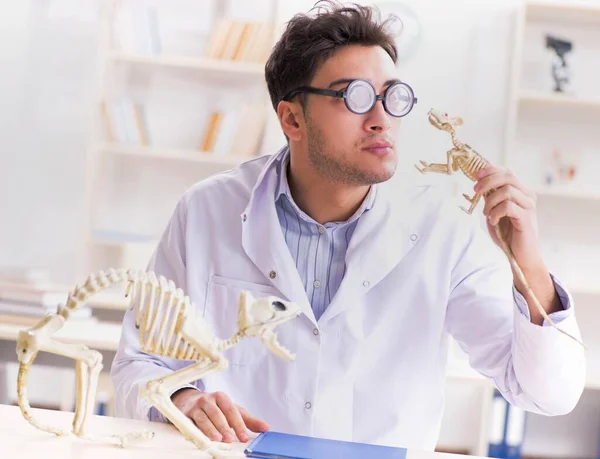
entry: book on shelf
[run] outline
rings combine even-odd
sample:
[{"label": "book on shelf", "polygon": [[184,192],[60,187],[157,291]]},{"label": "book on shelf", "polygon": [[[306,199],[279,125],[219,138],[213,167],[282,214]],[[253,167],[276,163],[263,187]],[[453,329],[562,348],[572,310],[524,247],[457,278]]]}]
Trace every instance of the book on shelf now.
[{"label": "book on shelf", "polygon": [[108,141],[112,143],[127,145],[146,146],[150,145],[148,124],[145,109],[141,104],[135,103],[130,98],[120,98],[118,99],[101,101],[101,115],[105,129],[105,135]]},{"label": "book on shelf", "polygon": [[[69,289],[63,286],[56,285],[55,287],[38,287],[22,283],[8,282],[10,281],[0,281],[0,323],[11,322],[22,322],[27,318],[29,322],[35,322],[48,313],[56,313],[59,304],[66,304],[69,293]],[[87,318],[91,317],[91,309],[83,304],[75,310],[71,316],[74,318]],[[9,321],[8,317],[13,317],[13,321]]]},{"label": "book on shelf", "polygon": [[156,55],[162,54],[162,44],[157,7],[150,5],[142,5],[134,3],[120,2],[117,6],[115,13],[114,27],[112,31],[112,45],[113,49],[123,52]]},{"label": "book on shelf", "polygon": [[216,155],[229,155],[247,157],[256,156],[262,139],[266,122],[267,110],[263,103],[247,103],[227,110],[216,110],[210,113],[199,147],[201,152],[210,152]]},{"label": "book on shelf", "polygon": [[208,42],[205,50],[205,57],[211,59],[255,63],[264,63],[273,44],[273,25],[269,23],[255,22],[248,22],[234,21],[226,18],[222,18],[216,22],[210,34]]}]

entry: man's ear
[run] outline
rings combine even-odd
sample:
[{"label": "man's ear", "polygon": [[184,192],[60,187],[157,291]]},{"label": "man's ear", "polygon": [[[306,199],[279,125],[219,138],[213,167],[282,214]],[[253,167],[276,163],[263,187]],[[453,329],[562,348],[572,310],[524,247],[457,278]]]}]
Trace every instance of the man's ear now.
[{"label": "man's ear", "polygon": [[298,104],[292,102],[280,101],[277,107],[277,113],[281,127],[285,135],[291,140],[297,141],[302,138],[302,132],[301,127],[304,121],[303,113]]}]

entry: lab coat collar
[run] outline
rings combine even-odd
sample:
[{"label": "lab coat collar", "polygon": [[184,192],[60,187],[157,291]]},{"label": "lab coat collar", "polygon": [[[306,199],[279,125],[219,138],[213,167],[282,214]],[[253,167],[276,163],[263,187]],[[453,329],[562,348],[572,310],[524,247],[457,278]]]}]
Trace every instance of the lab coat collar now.
[{"label": "lab coat collar", "polygon": [[380,283],[401,261],[418,242],[419,236],[415,230],[417,219],[416,210],[406,196],[404,187],[387,183],[378,184],[377,200],[372,209],[360,218],[347,250],[345,275],[336,294],[319,320],[323,324],[329,321],[355,304],[358,296],[366,294]]},{"label": "lab coat collar", "polygon": [[[377,198],[371,209],[362,215],[348,247],[346,257],[346,273],[337,293],[318,322],[324,323],[354,304],[357,295],[365,294],[379,283],[400,261],[418,241],[418,235],[411,230],[414,225],[413,210],[400,187],[393,188],[389,183],[377,185]],[[317,323],[303,284],[285,240],[278,220],[274,198],[279,182],[276,172],[278,164],[284,159],[287,152],[287,145],[267,161],[257,180],[248,203],[242,215],[242,245],[247,255],[265,276],[288,300],[296,303],[313,324]]]},{"label": "lab coat collar", "polygon": [[304,314],[313,324],[317,323],[300,276],[283,235],[277,215],[274,197],[278,182],[276,171],[279,163],[283,158],[287,149],[287,145],[268,160],[262,170],[251,193],[250,199],[241,217],[242,221],[242,245],[247,255],[270,283],[282,293],[288,300],[296,303]]}]

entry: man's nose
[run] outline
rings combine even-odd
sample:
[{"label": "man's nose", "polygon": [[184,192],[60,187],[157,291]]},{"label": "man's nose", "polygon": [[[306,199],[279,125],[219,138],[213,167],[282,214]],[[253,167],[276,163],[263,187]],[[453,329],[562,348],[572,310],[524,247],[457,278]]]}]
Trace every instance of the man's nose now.
[{"label": "man's nose", "polygon": [[383,101],[379,100],[368,114],[366,122],[367,123],[366,127],[368,131],[374,132],[381,133],[385,132],[389,130],[391,126],[391,121],[388,115],[383,106]]}]

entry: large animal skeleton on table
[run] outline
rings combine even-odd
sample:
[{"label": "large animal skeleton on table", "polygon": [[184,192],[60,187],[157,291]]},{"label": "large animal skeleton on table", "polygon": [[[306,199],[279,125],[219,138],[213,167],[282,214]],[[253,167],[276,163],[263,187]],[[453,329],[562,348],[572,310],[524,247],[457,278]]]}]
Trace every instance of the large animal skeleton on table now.
[{"label": "large animal skeleton on table", "polygon": [[[482,169],[490,165],[488,161],[468,145],[461,142],[456,136],[455,127],[463,124],[463,120],[459,117],[451,118],[445,113],[435,110],[430,110],[428,117],[429,122],[435,127],[450,134],[454,148],[447,151],[447,163],[428,163],[422,160],[415,167],[422,173],[435,172],[449,175],[459,170],[468,178],[473,181],[477,181],[477,173]],[[530,287],[510,248],[502,234],[499,223],[494,226],[495,233],[518,279],[526,289],[535,306],[546,321],[557,330],[585,347],[578,339],[556,326],[547,314]],[[472,197],[463,193],[463,197],[469,201],[471,205],[468,209],[461,207],[462,210],[471,215],[482,197],[481,193],[476,192]]]},{"label": "large animal skeleton on table", "polygon": [[[148,381],[140,393],[181,431],[183,435],[200,449],[213,456],[236,455],[244,454],[229,451],[230,445],[209,440],[171,401],[170,394],[176,389],[218,371],[225,371],[229,364],[221,352],[236,345],[242,338],[257,337],[275,355],[286,360],[293,360],[295,356],[278,342],[274,328],[300,315],[299,306],[272,296],[255,299],[249,292],[242,292],[239,300],[238,331],[227,340],[220,340],[214,336],[208,323],[195,315],[196,308],[187,296],[170,281],[151,272],[112,269],[107,272],[100,272],[89,276],[84,285],[78,286],[69,294],[66,305],[59,305],[57,313],[48,315],[33,327],[19,333],[16,350],[20,364],[17,385],[18,404],[25,419],[36,428],[58,435],[72,434],[92,440],[99,440],[85,434],[85,423],[94,408],[98,377],[102,367],[102,354],[83,345],[63,343],[52,337],[65,323],[73,311],[83,304],[94,294],[115,284],[127,282],[127,295],[131,297],[130,309],[135,309],[135,324],[139,331],[140,348],[144,352],[155,355],[196,362],[166,376]],[[42,424],[32,416],[26,392],[29,369],[40,350],[72,358],[76,361],[77,394],[72,433]],[[129,440],[152,437],[148,432],[134,432],[126,435],[110,437],[122,446]]]}]

